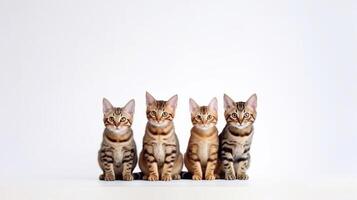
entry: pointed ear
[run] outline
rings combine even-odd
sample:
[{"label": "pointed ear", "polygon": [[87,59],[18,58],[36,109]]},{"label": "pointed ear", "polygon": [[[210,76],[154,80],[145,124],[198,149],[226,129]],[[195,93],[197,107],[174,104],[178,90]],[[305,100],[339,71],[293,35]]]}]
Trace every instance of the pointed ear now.
[{"label": "pointed ear", "polygon": [[123,111],[131,115],[133,115],[135,111],[135,101],[136,100],[132,99],[123,107]]},{"label": "pointed ear", "polygon": [[103,98],[103,113],[105,114],[111,111],[112,109],[113,111],[113,107],[112,104],[109,102],[110,101],[105,98]]},{"label": "pointed ear", "polygon": [[146,92],[146,105],[148,106],[154,104],[156,101],[154,97],[148,92]]},{"label": "pointed ear", "polygon": [[231,99],[228,95],[224,94],[224,109],[226,110],[231,107],[234,107],[235,102]]},{"label": "pointed ear", "polygon": [[215,96],[210,102],[208,106],[209,108],[210,109],[215,111],[216,113],[218,110],[217,99]]},{"label": "pointed ear", "polygon": [[255,110],[257,106],[257,96],[258,95],[254,94],[250,96],[248,100],[247,100],[245,104],[246,104],[246,106],[253,108]]},{"label": "pointed ear", "polygon": [[175,111],[177,106],[178,97],[179,96],[175,95],[174,96],[170,98],[167,102],[167,104],[173,108]]},{"label": "pointed ear", "polygon": [[191,97],[189,100],[190,109],[190,113],[192,114],[197,111],[198,108],[199,110],[199,106]]}]

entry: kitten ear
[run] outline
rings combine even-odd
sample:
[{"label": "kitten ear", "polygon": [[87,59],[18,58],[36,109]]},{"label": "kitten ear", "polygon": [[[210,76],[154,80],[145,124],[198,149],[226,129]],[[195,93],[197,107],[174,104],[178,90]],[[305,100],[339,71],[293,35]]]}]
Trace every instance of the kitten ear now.
[{"label": "kitten ear", "polygon": [[177,106],[178,96],[179,95],[174,95],[174,96],[170,98],[167,102],[167,104],[173,108],[175,110]]},{"label": "kitten ear", "polygon": [[216,113],[218,110],[217,99],[215,96],[210,102],[208,106],[209,108],[210,109],[215,111]]},{"label": "kitten ear", "polygon": [[157,101],[156,100],[150,93],[146,91],[146,105],[148,106],[153,104]]},{"label": "kitten ear", "polygon": [[254,92],[254,94],[250,96],[248,100],[247,100],[245,104],[246,104],[246,106],[253,108],[255,110],[257,106],[257,96]]},{"label": "kitten ear", "polygon": [[189,100],[190,110],[190,112],[191,114],[197,111],[198,108],[199,110],[199,106],[191,97]]},{"label": "kitten ear", "polygon": [[231,107],[234,107],[235,102],[231,99],[228,95],[224,94],[224,109],[226,110]]},{"label": "kitten ear", "polygon": [[136,100],[132,99],[123,107],[123,111],[131,115],[133,115],[135,111],[135,101]]},{"label": "kitten ear", "polygon": [[109,112],[114,109],[114,108],[110,102],[105,98],[103,98],[103,113],[105,114]]}]

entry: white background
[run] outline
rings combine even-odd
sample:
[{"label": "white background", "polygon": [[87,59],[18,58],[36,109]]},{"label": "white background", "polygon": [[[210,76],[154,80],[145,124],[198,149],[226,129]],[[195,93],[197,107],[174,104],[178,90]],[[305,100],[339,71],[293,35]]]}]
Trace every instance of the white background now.
[{"label": "white background", "polygon": [[[255,91],[258,96],[258,115],[252,149],[252,163],[249,172],[251,180],[244,183],[238,181],[205,183],[193,183],[186,181],[167,183],[154,183],[157,198],[177,191],[179,197],[190,192],[200,191],[213,197],[223,193],[234,199],[235,194],[250,198],[258,195],[255,190],[278,196],[281,190],[299,186],[293,197],[312,197],[309,192],[333,198],[333,194],[347,198],[355,198],[357,186],[357,136],[355,125],[357,118],[357,53],[357,1],[205,1],[49,1],[1,0],[0,5],[0,89],[1,93],[0,104],[0,196],[15,199],[23,196],[36,198],[61,197],[98,197],[115,198],[107,194],[119,192],[123,195],[145,194],[150,184],[146,182],[124,183],[119,182],[107,184],[97,181],[100,171],[96,159],[101,140],[103,128],[101,101],[106,96],[115,106],[122,106],[133,97],[136,101],[136,110],[133,128],[139,152],[146,122],[145,111],[145,91],[149,91],[158,99],[166,99],[178,93],[179,101],[175,122],[182,153],[186,150],[191,125],[189,113],[188,98],[192,97],[201,105],[209,102],[212,97],[218,97],[220,115],[218,128],[223,129],[223,93],[227,93],[235,100],[245,100]],[[309,190],[309,183],[321,189]],[[205,185],[211,185],[210,189],[205,191]]]}]

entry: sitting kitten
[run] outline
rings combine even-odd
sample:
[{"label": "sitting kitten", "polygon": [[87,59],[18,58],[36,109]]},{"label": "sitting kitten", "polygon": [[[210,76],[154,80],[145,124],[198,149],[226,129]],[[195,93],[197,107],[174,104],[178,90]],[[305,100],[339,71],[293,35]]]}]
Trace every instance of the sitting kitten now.
[{"label": "sitting kitten", "polygon": [[225,110],[224,114],[227,123],[221,134],[219,136],[220,148],[219,152],[220,162],[220,175],[229,180],[237,179],[242,180],[246,180],[249,178],[246,172],[249,167],[250,161],[250,153],[249,153],[252,140],[253,133],[254,131],[253,124],[256,118],[257,97],[255,93],[245,102],[235,102],[228,96],[224,94],[224,106]]},{"label": "sitting kitten", "polygon": [[131,100],[122,108],[117,107],[113,107],[109,101],[104,98],[103,101],[103,108],[105,129],[103,135],[103,140],[100,149],[98,153],[98,161],[103,173],[99,178],[100,180],[111,181],[120,179],[124,180],[129,181],[133,180],[133,176],[132,172],[136,165],[137,161],[136,145],[133,136],[133,132],[131,128],[133,120],[134,111],[135,107],[135,101]]},{"label": "sitting kitten", "polygon": [[143,174],[143,179],[151,181],[161,180],[168,181],[175,179],[180,179],[180,175],[183,165],[183,158],[179,148],[179,142],[175,133],[173,121],[177,104],[177,95],[173,96],[167,101],[155,100],[154,97],[147,92],[146,94],[147,112],[146,111],[148,120],[145,133],[143,140],[143,148],[140,154],[139,162],[139,166]]},{"label": "sitting kitten", "polygon": [[213,98],[208,106],[200,106],[192,99],[190,99],[190,105],[191,119],[193,126],[186,153],[184,159],[185,166],[192,175],[192,180],[202,180],[202,176],[206,180],[215,180],[215,171],[217,162],[218,154],[218,131],[216,127],[218,117],[217,110],[217,99]]}]

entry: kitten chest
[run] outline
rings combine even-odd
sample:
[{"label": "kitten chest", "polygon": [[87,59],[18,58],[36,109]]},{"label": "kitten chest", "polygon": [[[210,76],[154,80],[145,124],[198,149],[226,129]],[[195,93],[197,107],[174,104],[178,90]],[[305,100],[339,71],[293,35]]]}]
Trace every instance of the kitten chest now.
[{"label": "kitten chest", "polygon": [[119,147],[119,145],[115,147],[115,151],[113,152],[114,162],[115,165],[121,165],[123,158],[123,149],[121,145]]},{"label": "kitten chest", "polygon": [[246,149],[250,147],[251,140],[251,136],[247,136],[243,137],[239,137],[236,141],[233,151],[233,157],[236,159],[244,154],[245,149]]},{"label": "kitten chest", "polygon": [[159,165],[163,164],[165,159],[165,149],[163,141],[159,140],[154,144],[154,155]]},{"label": "kitten chest", "polygon": [[238,142],[235,146],[233,153],[235,158],[236,157],[242,155],[244,152],[244,144],[239,143]]},{"label": "kitten chest", "polygon": [[209,155],[209,149],[210,143],[207,141],[200,141],[198,147],[199,145],[198,151],[198,155],[201,161],[202,166],[203,165],[206,165]]}]

